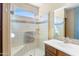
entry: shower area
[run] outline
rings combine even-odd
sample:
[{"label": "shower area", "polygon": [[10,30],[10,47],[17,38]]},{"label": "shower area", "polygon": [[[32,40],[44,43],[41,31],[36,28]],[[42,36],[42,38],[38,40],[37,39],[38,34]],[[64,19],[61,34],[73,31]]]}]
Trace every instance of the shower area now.
[{"label": "shower area", "polygon": [[10,25],[11,33],[11,55],[14,56],[44,56],[44,43],[42,43],[46,40],[48,40],[48,15],[47,14],[41,17],[37,16],[39,15],[39,8],[35,6],[33,6],[29,4],[25,3],[27,4],[10,4],[10,21],[11,27]]}]

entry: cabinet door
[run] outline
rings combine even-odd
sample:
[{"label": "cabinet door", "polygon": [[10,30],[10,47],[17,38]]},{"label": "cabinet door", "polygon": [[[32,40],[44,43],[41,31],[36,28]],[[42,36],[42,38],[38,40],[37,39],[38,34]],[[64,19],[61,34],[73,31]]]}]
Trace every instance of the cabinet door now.
[{"label": "cabinet door", "polygon": [[69,56],[69,55],[61,51],[57,50],[57,56]]},{"label": "cabinet door", "polygon": [[48,45],[45,45],[45,47],[46,51],[50,51],[51,53],[56,54],[56,49]]},{"label": "cabinet door", "polygon": [[56,55],[48,51],[45,53],[45,56],[56,56]]},{"label": "cabinet door", "polygon": [[0,57],[2,54],[2,3],[0,3]]},{"label": "cabinet door", "polygon": [[45,47],[45,56],[56,56],[56,49],[46,44]]}]

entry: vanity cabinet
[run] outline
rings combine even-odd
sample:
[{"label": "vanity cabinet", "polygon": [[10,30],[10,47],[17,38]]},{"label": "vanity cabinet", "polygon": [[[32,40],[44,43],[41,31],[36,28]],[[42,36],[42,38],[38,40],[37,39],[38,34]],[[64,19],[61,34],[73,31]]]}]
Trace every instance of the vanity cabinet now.
[{"label": "vanity cabinet", "polygon": [[69,55],[53,47],[46,44],[45,45],[45,56],[69,56]]}]

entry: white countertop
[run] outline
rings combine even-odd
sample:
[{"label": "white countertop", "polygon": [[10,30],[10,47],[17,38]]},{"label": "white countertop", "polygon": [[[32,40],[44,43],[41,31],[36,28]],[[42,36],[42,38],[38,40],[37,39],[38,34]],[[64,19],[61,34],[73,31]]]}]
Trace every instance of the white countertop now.
[{"label": "white countertop", "polygon": [[44,41],[44,43],[49,45],[59,50],[72,56],[79,56],[79,45],[77,45],[70,43],[65,43],[62,41],[54,39],[50,39],[52,40]]}]

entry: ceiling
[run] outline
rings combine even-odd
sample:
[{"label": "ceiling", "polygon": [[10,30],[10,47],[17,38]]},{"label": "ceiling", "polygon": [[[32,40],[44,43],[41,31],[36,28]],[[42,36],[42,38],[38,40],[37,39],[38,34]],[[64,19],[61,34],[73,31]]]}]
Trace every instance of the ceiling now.
[{"label": "ceiling", "polygon": [[[69,7],[67,6],[72,7],[79,6],[79,3],[64,3],[63,2],[64,6],[66,6]],[[47,3],[28,3],[37,7],[40,7],[44,5],[49,4]],[[55,4],[62,4],[62,3],[48,3],[54,5]]]},{"label": "ceiling", "polygon": [[57,10],[55,9],[62,8],[63,7],[67,9],[72,8],[79,6],[79,3],[28,3],[35,6],[39,8],[39,14],[42,15],[47,12],[51,10]]},{"label": "ceiling", "polygon": [[39,7],[45,4],[43,3],[28,3],[37,7]]}]

